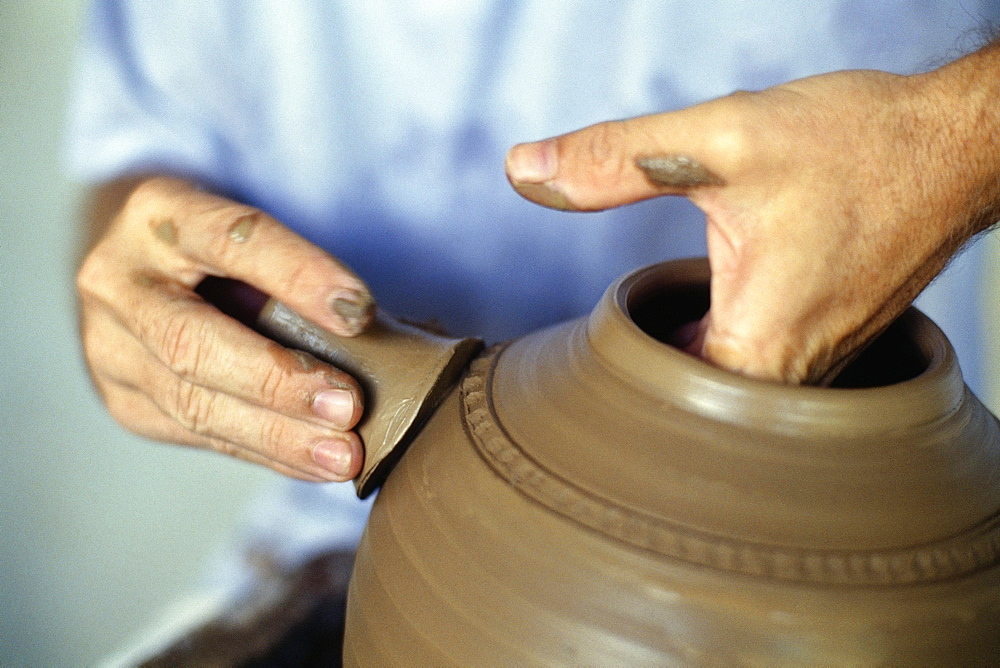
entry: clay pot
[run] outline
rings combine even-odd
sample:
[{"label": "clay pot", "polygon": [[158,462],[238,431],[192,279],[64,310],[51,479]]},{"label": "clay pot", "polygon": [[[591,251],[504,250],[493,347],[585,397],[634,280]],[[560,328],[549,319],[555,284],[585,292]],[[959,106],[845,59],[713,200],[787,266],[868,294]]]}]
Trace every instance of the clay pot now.
[{"label": "clay pot", "polygon": [[705,261],[680,261],[642,269],[612,284],[591,315],[492,349],[476,359],[419,433],[380,490],[358,553],[349,594],[344,655],[347,664],[525,664],[872,665],[984,664],[1000,655],[1000,431],[996,420],[965,387],[953,352],[940,330],[917,310],[909,310],[841,376],[836,388],[791,387],[746,379],[712,367],[661,342],[679,324],[696,318],[707,308],[708,270]]}]

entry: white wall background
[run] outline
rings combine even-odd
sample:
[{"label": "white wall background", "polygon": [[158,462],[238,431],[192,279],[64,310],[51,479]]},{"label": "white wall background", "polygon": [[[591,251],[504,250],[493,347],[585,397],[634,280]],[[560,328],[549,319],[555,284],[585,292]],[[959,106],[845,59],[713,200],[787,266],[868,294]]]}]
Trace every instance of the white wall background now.
[{"label": "white wall background", "polygon": [[207,558],[232,528],[252,491],[271,477],[267,472],[217,456],[151,443],[124,434],[103,412],[91,388],[78,354],[72,282],[78,191],[60,174],[59,151],[65,92],[75,38],[84,3],[80,0],[0,0],[0,371],[0,666],[89,666],[137,630],[169,598],[194,582]]},{"label": "white wall background", "polygon": [[[88,666],[130,636],[169,598],[194,582],[202,565],[238,519],[248,496],[272,478],[269,473],[223,458],[147,442],[125,435],[103,412],[91,389],[77,352],[72,273],[79,192],[62,177],[58,159],[65,89],[83,0],[0,0],[0,357],[0,666]],[[1000,324],[995,307],[987,320],[993,332]]]}]

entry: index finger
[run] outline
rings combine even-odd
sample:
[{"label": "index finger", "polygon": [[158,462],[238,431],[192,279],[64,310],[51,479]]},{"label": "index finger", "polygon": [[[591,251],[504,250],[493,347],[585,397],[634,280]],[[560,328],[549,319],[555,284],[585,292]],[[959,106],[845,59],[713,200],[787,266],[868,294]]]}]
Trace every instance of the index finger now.
[{"label": "index finger", "polygon": [[143,183],[132,195],[140,211],[149,212],[147,223],[160,241],[172,250],[177,267],[160,267],[169,275],[178,277],[192,289],[206,275],[238,279],[280,300],[310,320],[340,335],[351,336],[363,330],[374,315],[374,302],[365,283],[333,256],[300,236],[263,211],[192,187],[189,183],[177,179],[157,178]]}]

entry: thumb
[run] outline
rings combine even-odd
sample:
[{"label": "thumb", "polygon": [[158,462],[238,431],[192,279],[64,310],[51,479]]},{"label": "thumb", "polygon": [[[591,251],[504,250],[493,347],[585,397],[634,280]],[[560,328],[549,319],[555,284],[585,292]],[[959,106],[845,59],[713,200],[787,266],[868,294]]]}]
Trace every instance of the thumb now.
[{"label": "thumb", "polygon": [[696,188],[725,185],[723,179],[712,169],[695,156],[705,152],[692,128],[677,114],[667,113],[627,120],[600,123],[568,134],[538,142],[515,145],[508,153],[506,163],[507,176],[513,187],[524,197],[538,204],[564,210],[592,211],[610,208],[662,195],[687,195]]}]

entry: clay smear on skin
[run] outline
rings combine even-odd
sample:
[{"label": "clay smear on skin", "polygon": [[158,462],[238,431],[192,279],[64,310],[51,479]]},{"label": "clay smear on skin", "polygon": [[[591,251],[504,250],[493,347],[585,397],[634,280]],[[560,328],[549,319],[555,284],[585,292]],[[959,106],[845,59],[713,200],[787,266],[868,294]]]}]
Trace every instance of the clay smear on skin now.
[{"label": "clay smear on skin", "polygon": [[687,188],[725,185],[725,181],[713,173],[692,157],[684,155],[668,155],[664,156],[654,156],[636,159],[636,164],[644,173],[649,181],[657,185],[678,188]]},{"label": "clay smear on skin", "polygon": [[309,372],[316,368],[320,362],[315,357],[305,352],[293,349],[289,351],[297,361],[302,371]]},{"label": "clay smear on skin", "polygon": [[230,228],[228,232],[228,238],[237,243],[244,243],[250,239],[254,229],[258,222],[258,217],[254,214],[250,214],[239,217],[236,221]]},{"label": "clay smear on skin", "polygon": [[178,234],[176,225],[172,219],[167,218],[157,221],[153,221],[153,231],[156,237],[168,245],[172,246],[176,246],[178,242]]},{"label": "clay smear on skin", "polygon": [[361,333],[375,315],[375,303],[371,295],[354,290],[343,290],[331,301],[331,309],[338,315],[349,330],[354,333]]},{"label": "clay smear on skin", "polygon": [[132,277],[132,283],[137,286],[143,288],[152,288],[156,286],[158,282],[154,277],[144,272],[134,273]]}]

